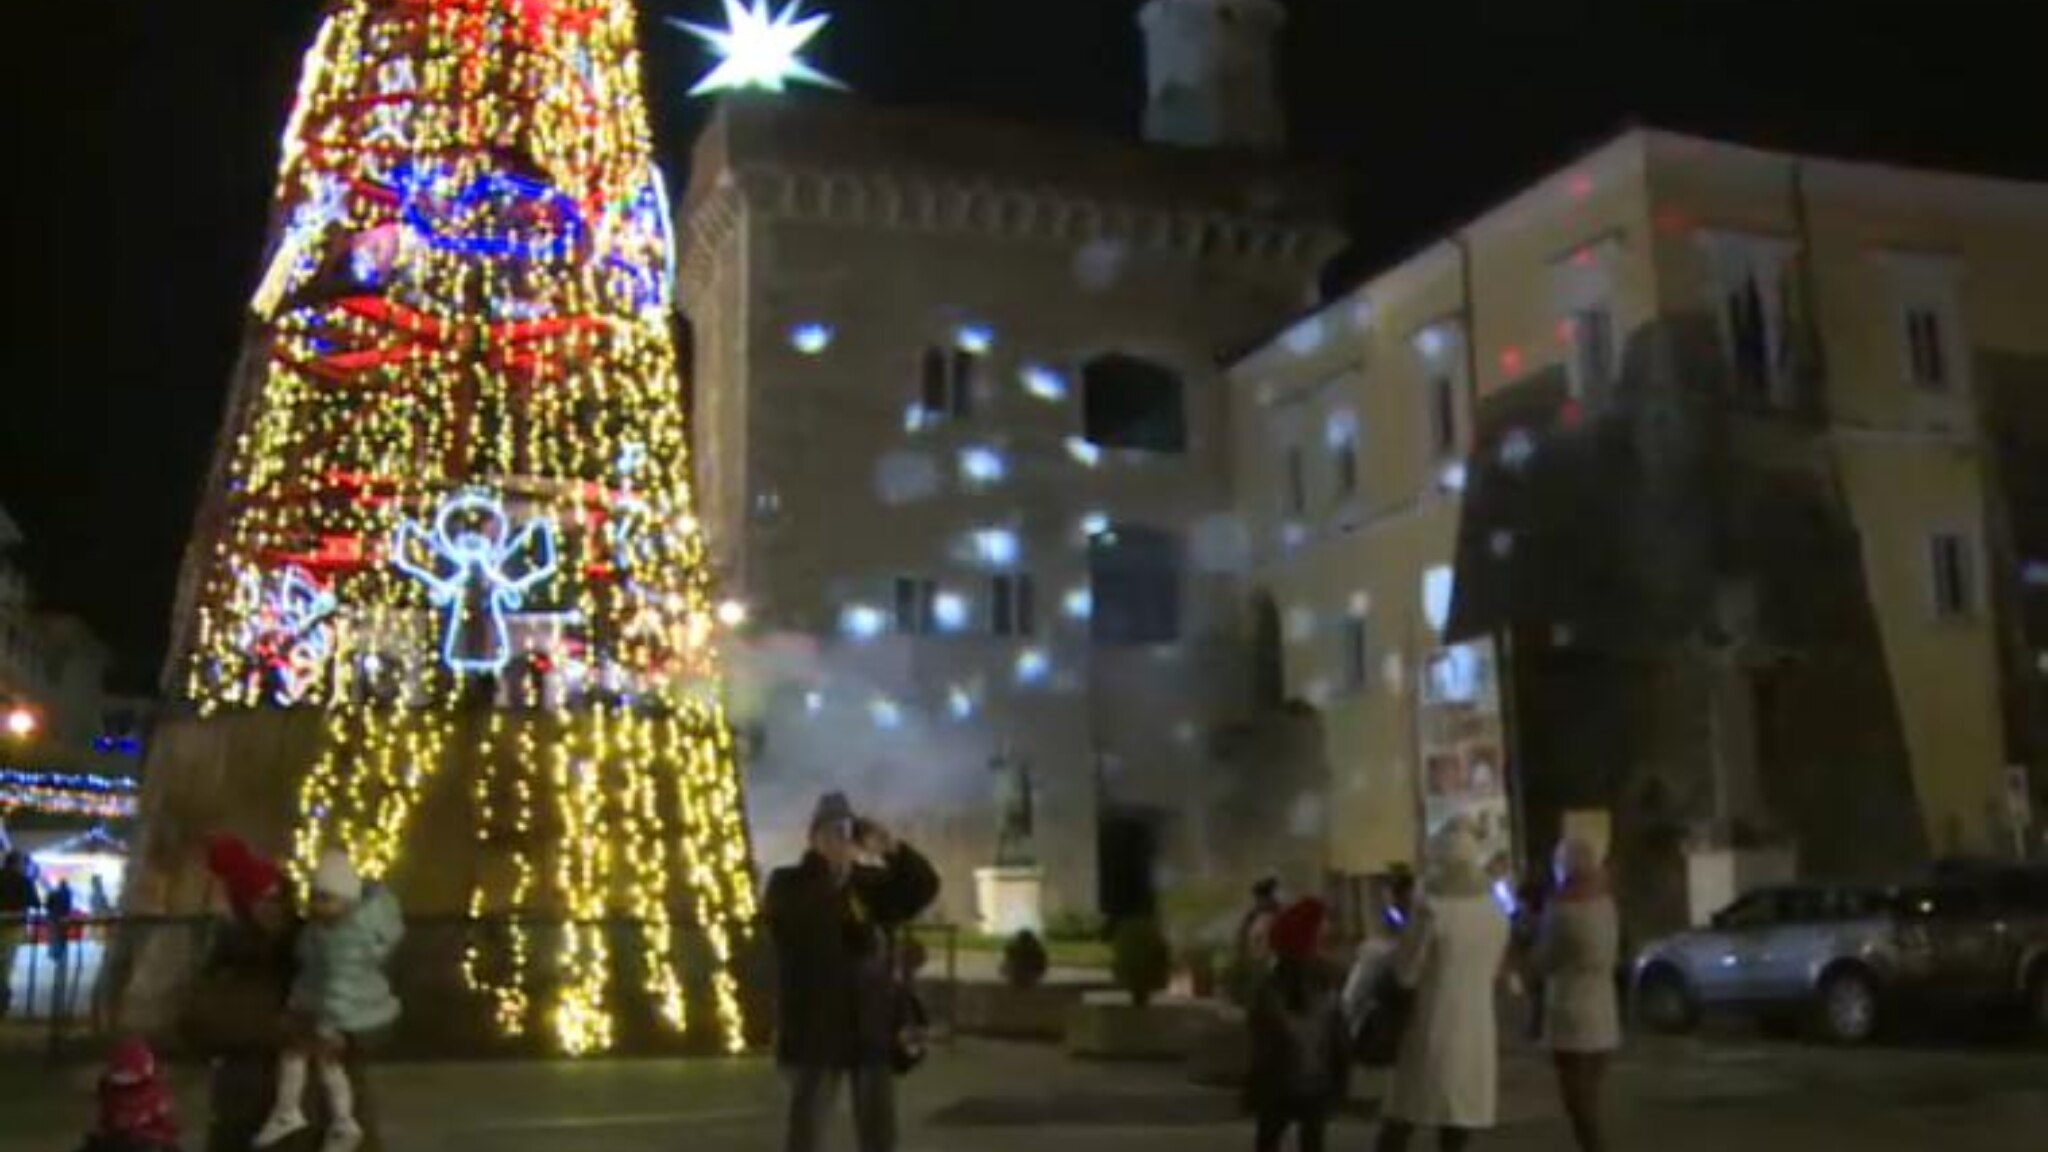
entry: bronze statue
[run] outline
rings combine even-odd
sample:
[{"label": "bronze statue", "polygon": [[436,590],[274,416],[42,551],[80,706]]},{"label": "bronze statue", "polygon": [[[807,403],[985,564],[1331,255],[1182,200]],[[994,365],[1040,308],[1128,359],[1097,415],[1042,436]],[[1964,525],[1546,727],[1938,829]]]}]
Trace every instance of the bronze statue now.
[{"label": "bronze statue", "polygon": [[1028,762],[1005,752],[991,758],[991,768],[996,774],[996,804],[998,816],[998,836],[995,861],[997,867],[1032,867],[1036,865],[1033,837],[1035,795]]}]

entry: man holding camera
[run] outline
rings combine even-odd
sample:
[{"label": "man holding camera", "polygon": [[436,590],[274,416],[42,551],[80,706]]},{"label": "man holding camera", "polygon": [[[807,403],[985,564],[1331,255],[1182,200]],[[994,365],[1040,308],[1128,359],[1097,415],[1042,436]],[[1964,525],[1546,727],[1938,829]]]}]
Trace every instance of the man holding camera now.
[{"label": "man holding camera", "polygon": [[811,821],[808,851],[798,864],[776,870],[770,877],[763,906],[778,965],[777,1060],[790,1089],[785,1152],[813,1152],[822,1146],[823,1127],[843,1085],[849,1085],[859,1152],[893,1152],[897,1143],[892,1058],[897,1043],[901,1000],[894,968],[895,932],[929,907],[939,891],[939,879],[927,859],[875,822],[856,816],[844,794],[829,793],[820,800]]}]

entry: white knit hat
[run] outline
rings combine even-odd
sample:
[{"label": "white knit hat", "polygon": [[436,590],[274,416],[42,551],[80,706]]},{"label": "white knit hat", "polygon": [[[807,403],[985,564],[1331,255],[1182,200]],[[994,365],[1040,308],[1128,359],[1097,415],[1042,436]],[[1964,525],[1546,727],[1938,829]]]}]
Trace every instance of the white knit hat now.
[{"label": "white knit hat", "polygon": [[322,854],[312,876],[311,887],[316,894],[322,894],[349,904],[359,901],[362,895],[363,883],[347,854],[339,850],[328,850]]}]

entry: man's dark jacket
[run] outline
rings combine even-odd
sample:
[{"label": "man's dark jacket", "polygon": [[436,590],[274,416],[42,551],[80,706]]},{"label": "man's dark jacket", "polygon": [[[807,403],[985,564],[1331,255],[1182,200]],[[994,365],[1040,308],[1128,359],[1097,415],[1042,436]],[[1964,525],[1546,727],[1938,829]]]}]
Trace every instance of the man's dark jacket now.
[{"label": "man's dark jacket", "polygon": [[9,868],[0,868],[0,920],[11,920],[25,916],[41,905],[33,882],[25,872]]},{"label": "man's dark jacket", "polygon": [[897,985],[891,967],[891,933],[929,907],[939,891],[939,878],[927,860],[908,845],[899,844],[880,866],[855,865],[845,886],[834,885],[827,862],[810,852],[798,865],[776,870],[769,879],[764,904],[778,967],[777,1058],[785,1067],[848,1068],[885,1063],[890,1056],[896,1023]]}]

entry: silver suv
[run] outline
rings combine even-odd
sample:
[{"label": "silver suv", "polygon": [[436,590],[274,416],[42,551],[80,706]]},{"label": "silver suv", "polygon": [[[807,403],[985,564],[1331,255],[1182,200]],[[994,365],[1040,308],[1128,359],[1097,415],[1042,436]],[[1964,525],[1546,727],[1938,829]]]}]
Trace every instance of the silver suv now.
[{"label": "silver suv", "polygon": [[1704,1010],[1738,1009],[1768,1018],[1807,1017],[1824,1037],[1843,1043],[1864,1042],[1876,1033],[1885,996],[1911,974],[1906,925],[1899,897],[1876,889],[1802,884],[1754,891],[1714,916],[1709,927],[1682,933],[1651,944],[1637,959],[1632,981],[1637,1015],[1649,1027],[1669,1033],[1691,1029]]}]

